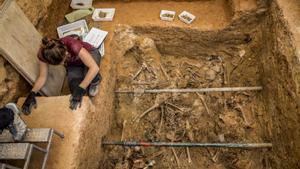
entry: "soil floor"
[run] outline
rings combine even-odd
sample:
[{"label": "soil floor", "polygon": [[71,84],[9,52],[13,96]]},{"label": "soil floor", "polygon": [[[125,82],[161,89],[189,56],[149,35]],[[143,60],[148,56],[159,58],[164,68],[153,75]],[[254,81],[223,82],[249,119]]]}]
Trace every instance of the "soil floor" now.
[{"label": "soil floor", "polygon": [[[204,0],[191,2],[159,1],[147,2],[141,1],[131,2],[113,1],[103,2],[95,1],[92,5],[96,8],[116,8],[116,13],[113,22],[94,22],[90,16],[86,17],[89,27],[96,27],[108,31],[109,34],[105,42],[105,55],[101,64],[100,71],[103,76],[103,80],[101,84],[102,91],[93,99],[96,109],[106,112],[104,100],[109,97],[103,90],[108,90],[109,82],[111,73],[113,60],[119,59],[117,67],[117,80],[116,89],[137,90],[148,88],[188,88],[219,87],[226,86],[224,81],[229,80],[236,85],[243,86],[247,85],[252,86],[260,85],[259,68],[255,60],[260,56],[256,53],[246,57],[226,58],[211,56],[196,57],[166,55],[153,48],[155,55],[150,55],[148,59],[154,59],[154,65],[144,61],[140,56],[145,54],[136,48],[130,49],[121,59],[114,56],[115,49],[111,47],[114,31],[120,23],[133,26],[145,26],[178,27],[190,29],[194,28],[205,31],[222,29],[229,25],[233,19],[232,12],[227,0]],[[113,140],[128,140],[182,142],[268,142],[269,138],[265,132],[265,122],[271,119],[264,118],[267,113],[263,101],[262,92],[237,92],[235,93],[210,93],[188,94],[118,94],[115,99],[115,123],[106,139]],[[267,169],[271,168],[267,158],[271,152],[264,150],[212,149],[184,148],[173,149],[169,148],[112,147],[110,146],[104,149],[105,158],[101,162],[100,168],[111,169],[144,168],[187,168],[194,169],[198,168],[221,169]],[[160,21],[159,14],[162,9],[176,11],[176,15],[184,11],[188,11],[196,15],[196,19],[192,24],[188,25],[182,22],[176,17],[173,22]],[[294,32],[300,32],[298,18],[299,11],[288,14],[295,25],[291,25]],[[244,0],[238,8],[255,8],[255,0]],[[286,8],[299,8],[299,2],[291,0]],[[230,78],[224,76],[224,64],[229,66],[229,70]],[[250,49],[256,50],[255,46],[245,46],[246,53],[250,53]],[[144,117],[136,118],[150,108],[153,108]],[[139,75],[135,76],[144,63],[144,68]],[[296,43],[300,43],[300,36],[296,36]],[[52,12],[53,17],[57,14],[61,11]],[[58,18],[51,17],[50,21]]]},{"label": "soil floor", "polygon": [[[145,26],[149,25],[182,27],[191,28],[199,28],[204,30],[221,29],[230,23],[230,11],[228,5],[225,0],[216,0],[214,1],[204,1],[184,2],[166,1],[168,2],[161,1],[145,2],[141,1],[135,2],[120,2],[118,1],[114,2],[110,1],[106,2],[94,2],[93,5],[96,8],[115,8],[116,12],[114,18],[112,22],[96,22],[91,19],[91,16],[86,17],[87,22],[89,27],[97,27],[104,30],[109,32],[108,36],[105,41],[105,56],[102,61],[102,65],[109,64],[111,59],[116,59],[112,57],[111,46],[111,42],[113,35],[113,33],[117,25],[121,24],[134,25]],[[185,10],[193,13],[197,13],[195,21],[190,25],[188,25],[182,22],[177,18],[172,22],[161,21],[159,17],[160,11],[163,9],[176,11],[176,14],[178,14]],[[109,67],[103,66],[100,68],[100,72],[103,74],[108,71]],[[96,106],[97,108],[97,102],[95,102]]]},{"label": "soil floor", "polygon": [[[204,94],[152,95],[135,96],[131,95],[120,95],[116,97],[116,125],[112,128],[112,133],[107,137],[111,140],[142,140],[146,141],[203,142],[260,142],[264,141],[261,125],[260,114],[265,114],[264,107],[261,103],[262,98],[260,94],[255,92],[241,92],[232,94]],[[226,27],[231,21],[230,10],[225,0],[217,0],[213,1],[175,2],[94,2],[94,8],[116,8],[116,13],[113,22],[95,22],[89,17],[87,18],[89,27],[97,27],[110,32],[105,42],[105,48],[106,52],[102,64],[105,65],[111,59],[115,59],[110,45],[113,33],[118,24],[124,24],[136,26],[170,26],[204,30],[217,30]],[[100,168],[110,169],[143,168],[154,162],[154,168],[221,168],[244,168],[248,169],[257,168],[263,168],[267,166],[263,159],[265,153],[259,150],[250,151],[223,149],[192,149],[179,148],[173,150],[169,148],[134,148],[110,147],[105,150],[106,157]],[[221,61],[215,58],[205,59],[199,59],[184,57],[167,56],[163,55],[157,58],[172,82],[176,82],[176,84],[154,84],[133,86],[132,76],[140,69],[142,61],[136,60],[136,51],[130,51],[119,61],[117,76],[117,88],[131,89],[136,88],[152,88],[157,85],[161,88],[168,87],[188,88],[211,87],[219,87],[224,86],[224,74]],[[197,18],[191,25],[184,24],[177,18],[172,22],[160,21],[159,14],[161,9],[174,10],[178,14],[185,10],[195,14]],[[146,70],[134,79],[139,82],[148,83],[155,80],[155,76]],[[132,120],[143,112],[158,103],[157,106],[138,122],[132,124]],[[252,65],[252,72],[258,71],[257,65]],[[253,81],[249,80],[249,84],[256,84],[255,76]],[[178,156],[180,165],[176,161],[174,153]],[[189,151],[191,162],[188,161],[187,151]],[[101,68],[101,72],[105,71],[105,66]]]},{"label": "soil floor", "polygon": [[[264,118],[266,113],[261,93],[257,92],[240,92],[229,94],[203,94],[199,95],[191,94],[179,94],[174,96],[146,95],[137,96],[133,95],[117,95],[116,100],[116,125],[107,139],[116,140],[175,141],[224,142],[268,142],[270,137],[266,136],[264,123],[270,119]],[[96,27],[110,32],[105,42],[105,53],[100,70],[105,81],[105,75],[110,75],[110,61],[120,59],[115,57],[111,45],[114,32],[118,24],[125,24],[135,26],[144,26],[177,27],[202,30],[217,30],[222,29],[229,25],[233,19],[232,12],[227,0],[214,0],[212,1],[178,2],[171,1],[167,2],[161,1],[145,2],[141,1],[135,2],[123,2],[117,1],[102,2],[98,1],[93,4],[95,8],[116,8],[116,13],[113,22],[94,22],[89,15],[87,19],[90,28]],[[110,147],[105,150],[106,157],[99,168],[144,168],[155,162],[154,168],[241,168],[246,169],[271,168],[266,156],[270,155],[268,151],[259,150],[251,151],[220,149],[190,149],[191,164],[188,159],[187,150],[182,148],[177,149],[151,148],[132,148]],[[171,80],[179,83],[173,84],[151,84],[155,76],[149,72],[143,72],[135,80],[142,82],[150,83],[146,85],[135,85],[132,77],[142,65],[135,57],[137,51],[129,51],[125,56],[125,60],[117,60],[124,64],[118,65],[117,88],[121,88],[136,89],[147,87],[177,87],[181,88],[206,87],[219,87],[224,85],[224,73],[222,69],[222,63],[217,59],[212,58],[207,60],[161,54],[159,63],[164,67]],[[251,76],[259,73],[255,61],[259,55],[254,55],[251,62],[245,58],[245,62],[236,57],[226,64],[238,73],[233,73],[230,80],[237,84],[253,86],[258,85],[259,77]],[[176,17],[173,23],[159,20],[159,14],[162,9],[176,11],[177,15],[185,10],[196,15],[196,20],[190,25],[184,24]],[[246,0],[239,4],[239,10],[256,8],[256,0]],[[160,103],[137,123],[132,123],[133,119],[156,103]],[[299,33],[297,18],[297,13],[291,11],[292,18],[296,24],[292,25],[294,31]],[[97,108],[101,109],[102,105],[100,95],[94,101]],[[287,8],[298,8],[296,0],[292,0]],[[180,165],[177,163],[174,154],[178,156]],[[152,68],[158,66],[146,65]],[[240,64],[244,64],[235,70]],[[244,71],[244,75],[239,73]]]},{"label": "soil floor", "polygon": [[[265,114],[260,93],[254,92],[240,92],[231,94],[218,93],[208,94],[143,95],[139,96],[131,95],[117,95],[115,104],[116,124],[112,129],[112,133],[107,137],[111,140],[133,140],[156,141],[189,142],[260,142],[265,141],[261,128],[261,114]],[[113,56],[114,52],[111,46],[114,31],[119,23],[134,26],[143,26],[180,27],[190,29],[196,28],[203,31],[223,29],[230,24],[232,17],[230,8],[226,0],[214,0],[212,1],[177,2],[172,1],[134,2],[94,2],[93,7],[98,8],[116,8],[116,13],[112,22],[94,22],[89,15],[87,19],[89,27],[96,27],[108,31],[109,34],[105,42],[105,55],[101,64],[100,71],[103,76],[103,82],[110,78],[105,76],[110,74],[111,64],[113,59],[120,59]],[[193,148],[189,149],[181,148],[172,149],[168,148],[135,148],[109,147],[104,150],[106,155],[100,168],[110,169],[143,168],[151,167],[152,162],[154,168],[160,169],[165,168],[204,168],[219,169],[238,168],[242,169],[266,168],[267,164],[264,160],[264,156],[267,152],[257,150],[251,151],[224,149],[201,149]],[[137,59],[138,49],[129,52],[117,63],[121,63],[117,69],[117,83],[116,88],[129,89],[152,88],[185,88],[218,87],[224,86],[224,73],[221,59],[213,57],[206,59],[193,58],[159,54],[151,57],[158,62],[154,65],[147,65],[151,69],[143,71],[132,81],[132,76],[140,69],[143,61]],[[192,24],[188,25],[182,22],[176,17],[173,22],[160,21],[159,14],[162,9],[176,11],[176,16],[184,10],[196,15],[196,19]],[[158,105],[138,122],[132,123],[133,119],[157,103]],[[93,99],[96,109],[102,109],[104,105],[102,97],[108,97],[99,95]],[[154,68],[159,70],[158,65],[163,67],[165,74],[158,77],[150,71]],[[257,85],[257,77],[250,77],[249,84]],[[258,71],[257,65],[252,65],[250,72]],[[135,85],[134,82],[151,83],[144,85]],[[152,83],[159,78],[159,83]],[[237,77],[232,77],[233,81]]]},{"label": "soil floor", "polygon": [[[97,27],[104,30],[110,32],[105,42],[106,55],[110,58],[110,44],[116,25],[121,24],[144,26],[154,25],[159,26],[169,26],[189,28],[195,28],[199,29],[208,30],[222,29],[229,24],[231,19],[230,12],[228,5],[225,0],[215,0],[213,1],[201,1],[187,2],[161,1],[145,2],[141,1],[135,2],[121,2],[117,1],[115,2],[111,1],[105,2],[94,2],[93,5],[96,8],[115,8],[116,12],[114,18],[112,22],[94,22],[89,15],[87,18],[86,18],[90,27]],[[182,22],[176,16],[173,22],[168,22],[160,20],[159,15],[161,9],[176,11],[176,15],[178,15],[185,10],[195,14],[196,18],[192,24],[188,25]]]},{"label": "soil floor", "polygon": [[[170,26],[184,27],[191,28],[196,27],[205,30],[209,30],[222,28],[228,24],[230,20],[230,11],[225,0],[216,0],[212,1],[205,1],[183,2],[165,1],[143,2],[96,2],[93,4],[95,8],[116,8],[116,13],[113,22],[100,22],[100,28],[106,30],[114,31],[114,25],[117,24],[140,25],[147,25]],[[161,9],[175,11],[177,16],[182,12],[183,11],[187,11],[195,15],[197,17],[192,24],[188,25],[180,21],[177,17],[171,22],[161,21],[159,17],[160,11]]]},{"label": "soil floor", "polygon": [[[266,113],[262,101],[261,93],[253,92],[237,92],[237,93],[163,94],[119,94],[116,98],[116,120],[117,124],[112,128],[112,134],[108,136],[108,140],[144,141],[191,142],[242,142],[246,143],[255,142],[265,142],[264,134],[262,128],[263,125],[261,115]],[[147,55],[144,50],[138,47],[130,50],[120,59],[117,71],[117,89],[134,90],[152,88],[194,88],[217,87],[224,86],[224,74],[222,62],[219,57],[210,57],[203,59],[188,57],[179,57],[159,54],[155,47],[145,49],[152,55]],[[153,164],[153,168],[161,169],[164,168],[216,168],[225,169],[232,168],[246,169],[263,168],[267,166],[263,161],[267,153],[260,150],[249,151],[245,150],[219,149],[175,148],[177,149],[165,148],[136,148],[109,147],[104,151],[107,156],[101,168],[114,169],[129,169],[146,168]],[[252,64],[255,57],[245,60],[249,73],[245,77],[250,85],[258,85],[256,73],[258,70],[257,64]],[[152,109],[142,117],[139,116],[148,109]],[[142,38],[141,43],[152,40]],[[153,64],[145,64],[149,59]],[[138,74],[141,69],[143,63],[145,68]],[[161,64],[161,68],[154,67]],[[179,160],[176,160],[176,155]]]}]

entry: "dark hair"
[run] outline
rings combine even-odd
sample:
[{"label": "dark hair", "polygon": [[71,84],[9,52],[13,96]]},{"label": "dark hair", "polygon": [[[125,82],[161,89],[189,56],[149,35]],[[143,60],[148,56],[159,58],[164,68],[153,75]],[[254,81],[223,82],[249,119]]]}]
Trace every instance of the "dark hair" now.
[{"label": "dark hair", "polygon": [[45,37],[42,39],[41,52],[41,59],[48,63],[49,64],[53,65],[57,65],[61,63],[64,59],[66,57],[66,53],[67,49],[65,45],[63,43],[56,39],[52,39]]},{"label": "dark hair", "polygon": [[8,127],[9,124],[13,122],[14,118],[14,114],[12,110],[5,107],[1,108],[0,109],[0,130],[2,130]]}]

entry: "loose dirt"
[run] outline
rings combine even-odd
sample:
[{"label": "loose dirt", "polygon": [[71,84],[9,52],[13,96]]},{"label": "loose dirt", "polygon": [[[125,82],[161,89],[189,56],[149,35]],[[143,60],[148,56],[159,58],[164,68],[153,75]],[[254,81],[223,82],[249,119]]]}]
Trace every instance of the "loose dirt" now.
[{"label": "loose dirt", "polygon": [[[116,99],[115,112],[116,124],[111,135],[106,140],[142,141],[197,142],[266,142],[261,116],[265,114],[265,109],[261,101],[263,96],[258,92],[238,92],[236,93],[162,94],[117,94]],[[258,66],[254,62],[255,54],[245,54],[250,52],[248,48],[240,52],[240,56],[229,59],[224,56],[208,55],[198,57],[163,55],[157,49],[152,39],[134,34],[126,28],[122,33],[117,31],[116,38],[127,49],[123,57],[119,58],[117,69],[117,89],[130,90],[139,90],[153,88],[195,88],[218,87],[224,86],[229,80],[225,74],[225,69],[232,75],[231,80],[235,80],[235,70],[240,77],[241,70],[247,68],[248,74],[244,74],[244,80],[233,83],[238,86],[244,86],[245,80],[250,85],[259,85],[257,76]],[[223,149],[216,149],[178,148],[173,150],[169,148],[141,147],[128,148],[116,147],[108,147],[105,151],[106,156],[102,168],[110,169],[143,168],[151,165],[155,168],[242,168],[262,168],[266,165],[263,161],[267,153],[259,150],[252,151]],[[144,116],[139,116],[148,109],[152,109]],[[189,152],[191,161],[190,163],[186,152]],[[176,160],[174,153],[178,156],[179,164]],[[223,65],[232,65],[230,69]],[[124,42],[119,37],[129,40]]]}]

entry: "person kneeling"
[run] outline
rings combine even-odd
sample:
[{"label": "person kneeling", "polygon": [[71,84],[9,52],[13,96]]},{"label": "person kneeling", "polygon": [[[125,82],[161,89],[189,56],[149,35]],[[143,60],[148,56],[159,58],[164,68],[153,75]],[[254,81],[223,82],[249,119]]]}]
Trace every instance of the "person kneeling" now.
[{"label": "person kneeling", "polygon": [[60,39],[52,39],[46,37],[42,39],[42,43],[40,49],[38,53],[39,65],[39,76],[35,82],[33,87],[30,93],[27,97],[22,107],[22,111],[25,115],[29,115],[31,112],[31,108],[37,106],[37,102],[35,97],[39,91],[44,85],[46,82],[48,74],[48,65],[64,65],[66,69],[67,73],[68,82],[71,93],[70,104],[70,108],[74,110],[81,105],[82,98],[86,93],[91,97],[95,96],[98,92],[98,87],[101,80],[101,76],[99,72],[99,67],[101,59],[101,55],[98,50],[88,43],[84,42],[77,37],[71,35]]}]

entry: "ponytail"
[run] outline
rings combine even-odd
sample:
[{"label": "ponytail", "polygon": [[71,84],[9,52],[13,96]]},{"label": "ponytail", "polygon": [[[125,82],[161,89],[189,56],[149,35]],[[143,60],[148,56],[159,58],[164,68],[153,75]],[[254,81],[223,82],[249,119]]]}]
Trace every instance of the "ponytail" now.
[{"label": "ponytail", "polygon": [[41,54],[42,60],[43,60],[49,64],[53,65],[57,65],[61,63],[64,59],[66,57],[66,53],[67,49],[65,45],[63,43],[56,39],[51,39],[47,37],[45,37],[42,39],[41,48]]}]

